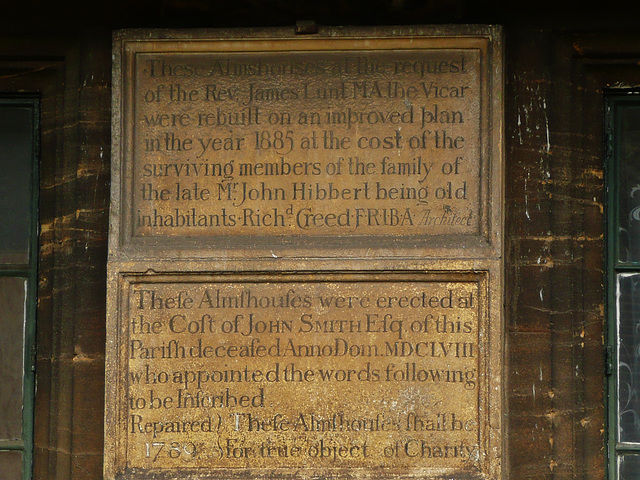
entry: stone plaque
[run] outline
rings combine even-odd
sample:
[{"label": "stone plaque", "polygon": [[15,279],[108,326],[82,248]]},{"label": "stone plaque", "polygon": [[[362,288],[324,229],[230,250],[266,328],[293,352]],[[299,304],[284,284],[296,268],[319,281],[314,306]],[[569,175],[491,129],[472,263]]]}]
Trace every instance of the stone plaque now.
[{"label": "stone plaque", "polygon": [[373,478],[499,480],[502,474],[502,96],[500,29],[492,27],[424,27],[321,29],[318,34],[297,36],[287,29],[226,31],[125,31],[114,34],[112,194],[108,273],[104,476],[106,480],[257,478]]},{"label": "stone plaque", "polygon": [[488,403],[486,341],[489,332],[485,276],[476,274],[454,275],[405,274],[318,276],[192,276],[126,275],[120,289],[120,350],[117,381],[124,394],[117,410],[117,465],[124,470],[155,473],[154,478],[171,478],[219,469],[294,472],[336,472],[349,467],[365,472],[401,470],[419,472],[421,476],[480,474],[487,471],[488,457],[487,444]]},{"label": "stone plaque", "polygon": [[359,38],[330,37],[253,39],[160,38],[127,40],[120,46],[122,55],[114,85],[122,91],[114,106],[119,153],[123,160],[116,173],[122,183],[121,202],[125,207],[120,218],[123,242],[176,244],[188,238],[192,245],[236,246],[255,243],[257,237],[269,237],[271,244],[327,237],[456,238],[455,242],[491,242],[492,219],[489,205],[492,192],[494,131],[493,121],[500,113],[491,95],[499,85],[491,39],[487,36],[398,36]]}]

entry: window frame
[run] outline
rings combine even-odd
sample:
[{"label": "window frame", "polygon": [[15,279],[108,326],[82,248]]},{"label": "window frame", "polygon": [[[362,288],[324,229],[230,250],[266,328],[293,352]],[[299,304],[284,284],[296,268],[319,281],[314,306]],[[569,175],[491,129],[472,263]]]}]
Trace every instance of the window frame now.
[{"label": "window frame", "polygon": [[34,423],[36,380],[36,325],[38,281],[39,238],[39,183],[40,173],[39,169],[40,149],[40,124],[41,102],[39,96],[33,95],[0,95],[0,111],[6,107],[26,108],[31,110],[31,161],[32,169],[29,189],[30,193],[30,209],[31,215],[28,236],[28,259],[26,264],[14,264],[0,263],[0,278],[20,278],[26,281],[25,321],[24,331],[23,360],[22,419],[22,439],[17,441],[0,441],[0,452],[13,451],[22,452],[22,480],[31,480],[33,473]]},{"label": "window frame", "polygon": [[606,226],[605,231],[606,259],[605,279],[606,311],[607,325],[605,330],[606,362],[606,392],[607,404],[606,408],[607,476],[610,480],[617,480],[619,476],[619,460],[624,455],[640,455],[640,442],[622,442],[618,441],[619,429],[619,390],[618,319],[618,277],[624,274],[640,274],[640,261],[620,261],[619,236],[620,214],[620,198],[619,179],[621,158],[619,135],[621,130],[619,108],[629,106],[640,108],[640,89],[611,89],[605,91],[605,160],[604,165],[606,198],[605,203]]}]

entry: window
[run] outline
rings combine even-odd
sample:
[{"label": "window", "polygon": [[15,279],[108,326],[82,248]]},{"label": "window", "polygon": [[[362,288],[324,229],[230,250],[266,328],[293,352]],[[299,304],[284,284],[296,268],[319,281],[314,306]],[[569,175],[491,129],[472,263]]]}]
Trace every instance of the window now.
[{"label": "window", "polygon": [[0,340],[0,471],[4,480],[25,480],[31,478],[31,465],[33,446],[33,409],[35,382],[35,324],[37,277],[37,212],[38,172],[37,168],[39,105],[36,98],[0,98]]},{"label": "window", "polygon": [[608,394],[609,400],[609,478],[621,480],[640,480],[640,95],[636,92],[615,92],[606,97],[608,158],[607,163],[607,216],[608,220],[607,241],[608,316],[609,320],[608,336],[609,368]]}]

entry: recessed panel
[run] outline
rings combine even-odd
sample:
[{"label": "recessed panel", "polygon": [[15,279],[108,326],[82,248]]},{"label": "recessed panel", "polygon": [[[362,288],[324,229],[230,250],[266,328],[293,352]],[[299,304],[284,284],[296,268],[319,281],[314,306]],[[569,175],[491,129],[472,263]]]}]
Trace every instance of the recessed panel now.
[{"label": "recessed panel", "polygon": [[136,54],[134,61],[136,76],[134,106],[133,235],[179,235],[183,236],[259,234],[278,235],[386,234],[477,234],[481,219],[479,208],[480,148],[480,53],[477,49],[396,51],[248,53]]}]

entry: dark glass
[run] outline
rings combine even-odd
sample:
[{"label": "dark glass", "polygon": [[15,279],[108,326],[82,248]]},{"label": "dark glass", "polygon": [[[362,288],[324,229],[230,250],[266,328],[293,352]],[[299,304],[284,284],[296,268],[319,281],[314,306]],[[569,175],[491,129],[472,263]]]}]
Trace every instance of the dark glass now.
[{"label": "dark glass", "polygon": [[0,440],[18,440],[22,438],[22,417],[24,361],[24,340],[26,315],[26,280],[20,278],[0,277],[0,328],[2,332],[0,339]]},{"label": "dark glass", "polygon": [[618,181],[619,223],[618,260],[623,263],[640,262],[640,107],[628,105],[620,105],[618,113],[619,122],[618,155]]},{"label": "dark glass", "polygon": [[33,169],[33,112],[31,107],[8,105],[1,105],[0,110],[0,264],[27,264],[29,256],[29,250],[32,204],[32,194],[31,189]]},{"label": "dark glass", "polygon": [[619,458],[618,467],[619,474],[618,476],[619,480],[640,480],[640,455],[634,454],[629,454],[625,455],[621,455]]},{"label": "dark glass", "polygon": [[617,274],[618,344],[618,415],[619,419],[618,442],[640,442],[640,274],[627,274]]}]

